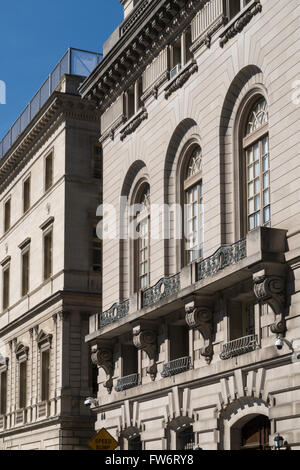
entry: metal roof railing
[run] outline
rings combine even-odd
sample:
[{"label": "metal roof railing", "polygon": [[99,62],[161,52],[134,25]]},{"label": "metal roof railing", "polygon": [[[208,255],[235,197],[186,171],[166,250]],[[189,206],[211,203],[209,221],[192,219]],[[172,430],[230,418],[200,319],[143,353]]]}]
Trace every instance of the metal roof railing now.
[{"label": "metal roof railing", "polygon": [[8,132],[0,142],[0,158],[2,158],[9,150],[18,138],[30,123],[35,116],[58,86],[62,77],[66,74],[75,75],[86,77],[94,70],[100,61],[102,55],[98,53],[73,48],[69,48],[62,58],[49,75],[46,80],[27,106],[12,126]]}]

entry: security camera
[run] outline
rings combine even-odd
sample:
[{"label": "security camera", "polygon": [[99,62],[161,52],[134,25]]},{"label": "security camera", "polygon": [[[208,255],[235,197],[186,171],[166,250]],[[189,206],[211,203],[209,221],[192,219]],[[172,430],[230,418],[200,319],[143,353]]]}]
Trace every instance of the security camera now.
[{"label": "security camera", "polygon": [[84,404],[85,406],[89,407],[93,406],[94,407],[98,406],[98,400],[94,398],[90,397],[89,397],[85,399]]},{"label": "security camera", "polygon": [[278,350],[281,350],[283,347],[283,342],[281,338],[279,337],[278,337],[275,342],[275,345]]}]

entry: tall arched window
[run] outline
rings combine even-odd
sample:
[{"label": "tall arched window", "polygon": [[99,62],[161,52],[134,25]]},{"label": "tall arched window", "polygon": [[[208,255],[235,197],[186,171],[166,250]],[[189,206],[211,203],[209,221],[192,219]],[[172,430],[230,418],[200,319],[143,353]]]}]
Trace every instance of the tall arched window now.
[{"label": "tall arched window", "polygon": [[263,226],[270,227],[271,219],[270,192],[270,165],[269,148],[268,125],[268,106],[265,98],[260,98],[253,106],[248,116],[245,135],[243,141],[243,146],[245,162],[247,187],[246,190],[247,194],[246,198],[247,204],[247,231],[253,230],[259,226]]},{"label": "tall arched window", "polygon": [[136,216],[136,224],[138,236],[136,243],[136,258],[137,264],[136,268],[137,276],[136,275],[137,283],[137,290],[146,289],[150,284],[150,188],[148,184],[144,184],[137,199],[136,203],[140,205],[140,209]]},{"label": "tall arched window", "polygon": [[198,146],[193,146],[186,168],[184,184],[185,198],[185,239],[186,243],[185,250],[186,255],[185,263],[191,263],[203,256],[204,228],[203,209],[202,167],[202,149]]}]

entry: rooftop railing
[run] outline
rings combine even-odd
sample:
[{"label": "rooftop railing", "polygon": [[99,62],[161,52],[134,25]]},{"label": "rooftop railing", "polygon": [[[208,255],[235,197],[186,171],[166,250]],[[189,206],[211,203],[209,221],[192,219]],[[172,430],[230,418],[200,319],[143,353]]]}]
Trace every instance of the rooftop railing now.
[{"label": "rooftop railing", "polygon": [[97,53],[71,48],[69,48],[65,54],[50,74],[44,83],[10,129],[8,132],[0,142],[0,158],[2,158],[9,150],[18,138],[30,123],[38,112],[43,106],[59,84],[62,77],[66,74],[87,77],[94,69],[100,61],[101,55]]},{"label": "rooftop railing", "polygon": [[98,325],[100,329],[108,325],[116,322],[128,315],[129,311],[129,300],[125,300],[124,302],[119,303],[115,303],[111,308],[106,311],[99,314]]},{"label": "rooftop railing", "polygon": [[138,386],[140,381],[139,374],[131,374],[133,375],[126,376],[120,379],[118,379],[117,384],[115,388],[116,391],[118,392],[122,391]]},{"label": "rooftop railing", "polygon": [[242,337],[229,342],[224,344],[223,349],[220,355],[220,357],[223,361],[255,350],[259,347],[258,341],[256,335],[247,335],[249,336]]},{"label": "rooftop railing", "polygon": [[183,357],[169,362],[164,364],[162,373],[161,374],[164,378],[173,376],[191,369],[191,357],[187,356],[189,357]]}]

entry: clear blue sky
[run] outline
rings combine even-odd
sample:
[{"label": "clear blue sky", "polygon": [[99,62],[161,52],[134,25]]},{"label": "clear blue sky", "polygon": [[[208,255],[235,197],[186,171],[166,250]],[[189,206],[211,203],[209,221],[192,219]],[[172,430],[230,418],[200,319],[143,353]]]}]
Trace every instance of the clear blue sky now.
[{"label": "clear blue sky", "polygon": [[26,0],[2,0],[0,12],[0,80],[5,81],[7,89],[6,105],[0,105],[0,141],[4,135],[43,83],[47,76],[68,48],[72,47],[99,52],[102,52],[102,45],[123,19],[123,10],[119,0],[88,0],[84,1],[74,0]]}]

